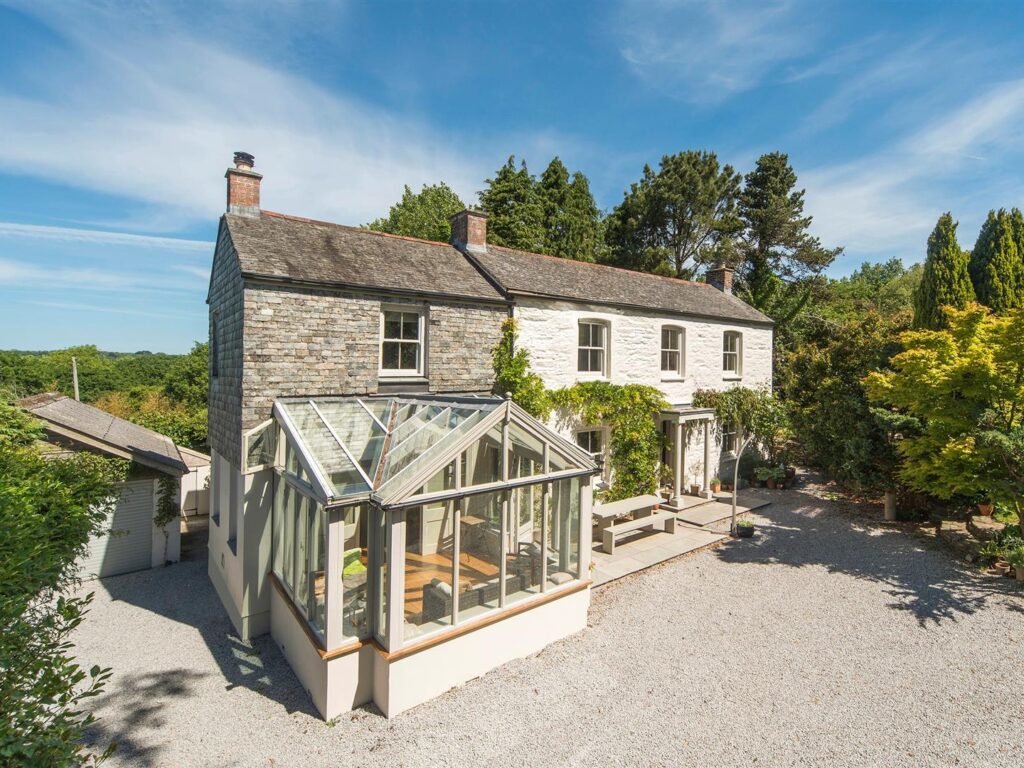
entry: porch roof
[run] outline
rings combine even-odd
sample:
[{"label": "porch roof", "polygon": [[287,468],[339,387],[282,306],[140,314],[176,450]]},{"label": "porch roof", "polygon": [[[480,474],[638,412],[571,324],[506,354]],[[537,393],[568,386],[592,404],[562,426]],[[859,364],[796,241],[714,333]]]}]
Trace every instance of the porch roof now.
[{"label": "porch roof", "polygon": [[661,417],[671,421],[679,422],[698,421],[714,420],[716,416],[715,408],[700,408],[689,405],[673,405],[661,412]]}]

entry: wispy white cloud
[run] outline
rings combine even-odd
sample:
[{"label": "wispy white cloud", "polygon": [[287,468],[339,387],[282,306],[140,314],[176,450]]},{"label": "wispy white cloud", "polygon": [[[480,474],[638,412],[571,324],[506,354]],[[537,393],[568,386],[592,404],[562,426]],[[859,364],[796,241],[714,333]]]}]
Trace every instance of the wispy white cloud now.
[{"label": "wispy white cloud", "polygon": [[695,102],[716,103],[757,86],[783,62],[796,60],[805,55],[814,43],[815,29],[801,12],[796,0],[667,0],[653,4],[642,0],[629,0],[616,19],[616,33],[620,38],[620,53],[638,75],[650,83]]},{"label": "wispy white cloud", "polygon": [[63,37],[70,49],[61,65],[48,68],[44,60],[33,63],[35,84],[31,98],[0,83],[0,168],[130,198],[182,223],[215,218],[224,208],[224,172],[234,150],[252,151],[267,179],[263,192],[263,207],[345,222],[362,222],[378,216],[400,196],[403,183],[416,187],[443,179],[470,201],[489,169],[481,166],[471,149],[461,150],[462,136],[436,132],[415,117],[400,117],[219,44],[195,37],[160,6],[150,5],[139,19],[114,6],[83,4],[35,3],[24,7]]},{"label": "wispy white cloud", "polygon": [[194,285],[170,281],[163,276],[130,269],[108,270],[87,266],[82,267],[50,265],[40,265],[14,259],[0,258],[0,287],[27,287],[34,290],[64,287],[80,290],[119,292],[146,290],[164,292],[194,290]]},{"label": "wispy white cloud", "polygon": [[[854,245],[858,253],[921,256],[926,237],[941,212],[952,209],[956,217],[959,203],[971,218],[970,225],[990,207],[1021,204],[1022,184],[1006,180],[1004,164],[1024,160],[1024,137],[1018,129],[1024,119],[1024,79],[995,84],[953,109],[930,117],[926,122],[906,136],[865,157],[811,170],[800,177],[808,190],[808,208],[815,218],[815,231],[829,243]],[[971,232],[960,230],[965,247],[970,245]]]},{"label": "wispy white cloud", "polygon": [[180,313],[160,311],[156,311],[150,308],[132,308],[98,305],[64,301],[46,301],[28,300],[19,302],[24,305],[35,306],[66,311],[137,316],[150,318],[155,317],[178,319],[192,319],[194,316],[184,313]]},{"label": "wispy white cloud", "polygon": [[178,238],[148,236],[119,232],[41,225],[31,225],[0,221],[0,236],[48,240],[82,242],[101,245],[107,245],[166,249],[212,253],[214,244],[211,242]]}]

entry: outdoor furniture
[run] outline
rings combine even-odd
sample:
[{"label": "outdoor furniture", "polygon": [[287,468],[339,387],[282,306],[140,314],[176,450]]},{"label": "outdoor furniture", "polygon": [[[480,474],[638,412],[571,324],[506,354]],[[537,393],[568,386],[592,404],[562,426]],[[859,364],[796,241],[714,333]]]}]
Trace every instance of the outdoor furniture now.
[{"label": "outdoor furniture", "polygon": [[614,554],[616,539],[620,535],[640,529],[651,530],[656,530],[656,524],[664,520],[664,531],[668,533],[675,533],[676,519],[674,512],[658,511],[631,520],[610,525],[602,529],[602,550],[609,555]]},{"label": "outdoor furniture", "polygon": [[641,495],[606,504],[594,505],[592,511],[592,515],[600,530],[603,530],[614,523],[616,519],[632,513],[639,516],[650,515],[662,501],[657,495]]}]

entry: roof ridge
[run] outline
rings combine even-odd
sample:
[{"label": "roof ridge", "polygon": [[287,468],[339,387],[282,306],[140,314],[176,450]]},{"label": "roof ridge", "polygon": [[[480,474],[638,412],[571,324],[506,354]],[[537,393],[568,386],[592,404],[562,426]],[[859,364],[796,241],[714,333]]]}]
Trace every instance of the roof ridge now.
[{"label": "roof ridge", "polygon": [[590,267],[599,268],[618,272],[651,277],[683,284],[712,288],[708,283],[680,278],[605,264],[585,261],[507,247],[489,244],[487,249],[494,248],[514,253],[566,262],[570,262]]},{"label": "roof ridge", "polygon": [[407,241],[450,248],[456,248],[451,243],[389,233],[369,229],[365,227],[348,225],[304,217],[261,209],[260,214],[292,221],[334,227],[358,233]]}]

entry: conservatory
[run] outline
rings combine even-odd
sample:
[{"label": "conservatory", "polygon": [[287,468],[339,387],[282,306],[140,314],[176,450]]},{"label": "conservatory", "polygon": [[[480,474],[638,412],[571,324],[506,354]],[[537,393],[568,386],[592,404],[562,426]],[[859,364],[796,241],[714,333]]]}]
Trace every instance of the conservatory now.
[{"label": "conservatory", "polygon": [[517,657],[524,656],[584,627],[589,596],[590,478],[598,470],[587,453],[542,425],[508,399],[417,395],[280,399],[274,404],[274,421],[249,439],[248,454],[263,452],[274,457],[271,570],[271,631],[325,719],[372,699],[388,717]]}]

